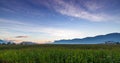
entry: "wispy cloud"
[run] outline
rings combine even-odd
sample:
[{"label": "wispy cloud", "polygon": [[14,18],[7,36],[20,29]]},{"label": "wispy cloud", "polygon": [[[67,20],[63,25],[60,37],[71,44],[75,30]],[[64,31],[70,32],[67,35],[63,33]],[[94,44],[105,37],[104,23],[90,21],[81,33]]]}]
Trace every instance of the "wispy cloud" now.
[{"label": "wispy cloud", "polygon": [[0,23],[5,24],[3,23],[8,24],[21,25],[26,25],[26,24],[19,21],[11,20],[0,18]]},{"label": "wispy cloud", "polygon": [[[31,3],[31,0],[27,1],[21,0],[10,0],[12,1],[6,0],[0,0],[0,13],[3,14],[1,13],[6,14],[9,16],[14,15],[17,17],[18,16],[24,16],[29,17],[27,16],[32,17],[36,17],[37,18],[39,16],[43,16],[48,14],[46,13],[47,14],[43,13],[40,9],[39,11],[39,5],[38,8],[34,8],[34,6],[38,7],[36,6],[37,4],[33,4],[33,1]],[[31,4],[29,4],[30,2]],[[32,3],[33,5],[31,5]]]},{"label": "wispy cloud", "polygon": [[81,19],[85,19],[86,20],[96,22],[107,21],[111,21],[115,18],[113,17],[118,17],[116,16],[112,17],[114,16],[108,15],[109,14],[102,12],[104,11],[100,12],[97,11],[104,10],[105,5],[96,1],[97,0],[84,1],[80,0],[80,1],[76,3],[74,0],[69,1],[61,0],[54,0],[51,2],[44,3],[44,5],[51,9],[52,8],[57,12],[63,15],[64,15],[77,18]]},{"label": "wispy cloud", "polygon": [[[101,14],[97,14],[91,13],[87,11],[79,6],[75,5],[76,4],[66,2],[62,0],[57,1],[57,0],[54,1],[58,4],[55,8],[56,11],[64,15],[70,16],[82,19],[86,19],[90,21],[102,21],[106,20],[104,19],[105,15]],[[93,6],[87,8],[92,9],[97,9],[100,8],[96,6],[98,5],[91,5]]]},{"label": "wispy cloud", "polygon": [[15,12],[15,11],[11,9],[3,7],[1,7],[0,10],[6,12],[16,13]]},{"label": "wispy cloud", "polygon": [[92,0],[90,1],[86,1],[84,4],[84,5],[89,11],[93,11],[94,12],[99,11],[103,9],[104,9],[104,4],[102,2],[102,5],[99,1],[99,4],[97,0]]}]

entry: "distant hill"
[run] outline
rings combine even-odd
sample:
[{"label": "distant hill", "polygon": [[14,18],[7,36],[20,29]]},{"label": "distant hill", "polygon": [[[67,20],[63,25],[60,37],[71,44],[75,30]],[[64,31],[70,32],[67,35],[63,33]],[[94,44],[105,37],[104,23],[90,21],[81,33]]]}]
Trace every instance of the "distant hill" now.
[{"label": "distant hill", "polygon": [[14,44],[14,42],[6,40],[1,40],[0,38],[0,44]]},{"label": "distant hill", "polygon": [[23,45],[35,45],[37,43],[31,42],[24,41],[19,44]]},{"label": "distant hill", "polygon": [[120,42],[120,33],[112,33],[104,35],[100,35],[93,37],[87,37],[82,39],[78,39],[64,40],[60,40],[54,41],[53,45],[54,44],[94,44],[105,43],[105,41],[113,41],[118,42],[116,41]]},{"label": "distant hill", "polygon": [[6,44],[7,42],[5,40],[1,40],[0,38],[0,44],[4,44],[2,43]]}]

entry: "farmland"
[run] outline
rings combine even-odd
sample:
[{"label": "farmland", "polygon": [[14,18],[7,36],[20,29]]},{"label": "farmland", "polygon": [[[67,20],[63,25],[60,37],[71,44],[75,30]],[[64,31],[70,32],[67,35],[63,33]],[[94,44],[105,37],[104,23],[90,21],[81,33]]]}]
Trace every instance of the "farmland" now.
[{"label": "farmland", "polygon": [[103,44],[99,45],[61,45],[63,44],[59,45],[47,44],[45,45],[0,45],[0,63],[120,63],[120,45],[101,45]]}]

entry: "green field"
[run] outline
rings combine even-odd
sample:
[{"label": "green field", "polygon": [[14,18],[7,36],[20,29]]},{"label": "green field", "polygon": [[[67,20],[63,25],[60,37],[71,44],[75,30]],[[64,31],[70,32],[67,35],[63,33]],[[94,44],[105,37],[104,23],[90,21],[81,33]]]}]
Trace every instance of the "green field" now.
[{"label": "green field", "polygon": [[120,63],[120,45],[54,45],[50,44],[52,45],[0,45],[0,63]]}]

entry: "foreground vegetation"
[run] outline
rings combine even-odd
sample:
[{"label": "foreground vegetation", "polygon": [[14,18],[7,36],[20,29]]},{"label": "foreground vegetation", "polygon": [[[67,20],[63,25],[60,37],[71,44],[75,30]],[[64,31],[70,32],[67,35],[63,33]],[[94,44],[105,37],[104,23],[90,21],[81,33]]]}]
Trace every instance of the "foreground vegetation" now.
[{"label": "foreground vegetation", "polygon": [[120,63],[120,45],[54,45],[50,44],[52,45],[0,45],[0,63]]}]

